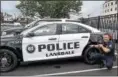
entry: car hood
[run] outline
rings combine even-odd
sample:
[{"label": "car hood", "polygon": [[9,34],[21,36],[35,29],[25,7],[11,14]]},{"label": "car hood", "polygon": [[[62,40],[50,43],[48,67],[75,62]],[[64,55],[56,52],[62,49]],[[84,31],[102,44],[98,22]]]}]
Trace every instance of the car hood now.
[{"label": "car hood", "polygon": [[14,40],[15,38],[16,37],[12,34],[9,35],[1,36],[1,41],[10,40]]},{"label": "car hood", "polygon": [[21,43],[22,41],[22,37],[23,39],[22,35],[15,35],[17,36],[11,35],[4,35],[6,36],[1,36],[1,46],[9,43],[9,44],[13,43],[11,44],[16,43]]},{"label": "car hood", "polygon": [[3,31],[7,31],[16,30],[21,30],[25,28],[23,27],[13,27],[15,28],[6,29]]}]

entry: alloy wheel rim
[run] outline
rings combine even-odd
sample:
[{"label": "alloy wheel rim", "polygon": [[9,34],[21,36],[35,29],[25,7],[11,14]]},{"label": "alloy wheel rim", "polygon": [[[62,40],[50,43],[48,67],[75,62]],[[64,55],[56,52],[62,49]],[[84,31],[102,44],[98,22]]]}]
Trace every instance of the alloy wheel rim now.
[{"label": "alloy wheel rim", "polygon": [[94,54],[98,53],[96,49],[93,49],[92,51],[92,49],[88,52],[87,57],[88,59],[90,63],[92,63],[96,61],[93,59],[92,58]]},{"label": "alloy wheel rim", "polygon": [[3,52],[4,53],[0,53],[0,68],[2,69],[3,68],[7,68],[11,66],[13,62],[12,60],[12,56],[10,54]]}]

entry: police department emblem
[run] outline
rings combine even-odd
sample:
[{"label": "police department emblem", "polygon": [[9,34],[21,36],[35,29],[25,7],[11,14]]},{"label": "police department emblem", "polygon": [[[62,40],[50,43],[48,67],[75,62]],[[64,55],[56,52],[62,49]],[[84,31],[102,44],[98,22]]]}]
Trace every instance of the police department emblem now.
[{"label": "police department emblem", "polygon": [[35,50],[35,46],[33,45],[28,45],[27,48],[28,53],[33,53]]}]

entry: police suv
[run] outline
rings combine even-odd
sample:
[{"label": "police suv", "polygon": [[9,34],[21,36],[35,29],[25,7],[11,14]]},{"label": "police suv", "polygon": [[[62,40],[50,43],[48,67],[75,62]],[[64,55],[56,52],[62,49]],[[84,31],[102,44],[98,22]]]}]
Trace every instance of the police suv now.
[{"label": "police suv", "polygon": [[21,32],[19,35],[7,37],[1,37],[0,56],[0,71],[3,72],[4,72],[12,70],[22,62],[36,61],[49,60],[60,59],[76,57],[80,56],[84,57],[85,62],[89,64],[93,64],[97,61],[91,59],[92,53],[100,53],[100,50],[95,48],[90,47],[91,44],[97,44],[102,42],[102,35],[105,34],[96,29],[87,25],[80,23],[72,21],[64,20],[57,20],[55,21],[49,21],[51,22],[46,21],[36,24],[33,26]]}]

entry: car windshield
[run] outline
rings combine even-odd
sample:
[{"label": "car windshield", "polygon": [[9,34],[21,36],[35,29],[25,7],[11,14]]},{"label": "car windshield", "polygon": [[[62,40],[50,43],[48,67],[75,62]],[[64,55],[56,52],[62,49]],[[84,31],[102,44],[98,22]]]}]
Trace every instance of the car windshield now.
[{"label": "car windshield", "polygon": [[39,25],[45,22],[46,21],[34,21],[36,22],[32,22],[29,26],[25,25],[28,27],[24,27],[26,28],[21,32],[21,34],[26,31],[36,26],[41,26]]},{"label": "car windshield", "polygon": [[50,22],[54,21],[52,22],[57,21],[62,21],[60,20],[37,20],[35,21],[34,21],[26,25],[23,31],[26,30],[27,30],[31,28],[39,25],[45,22]]},{"label": "car windshield", "polygon": [[38,22],[39,21],[34,21],[30,23],[25,26],[26,29],[29,28],[33,27],[34,24]]},{"label": "car windshield", "polygon": [[25,29],[28,29],[36,26],[46,21],[35,20],[37,21],[34,21],[30,23],[25,26]]}]

